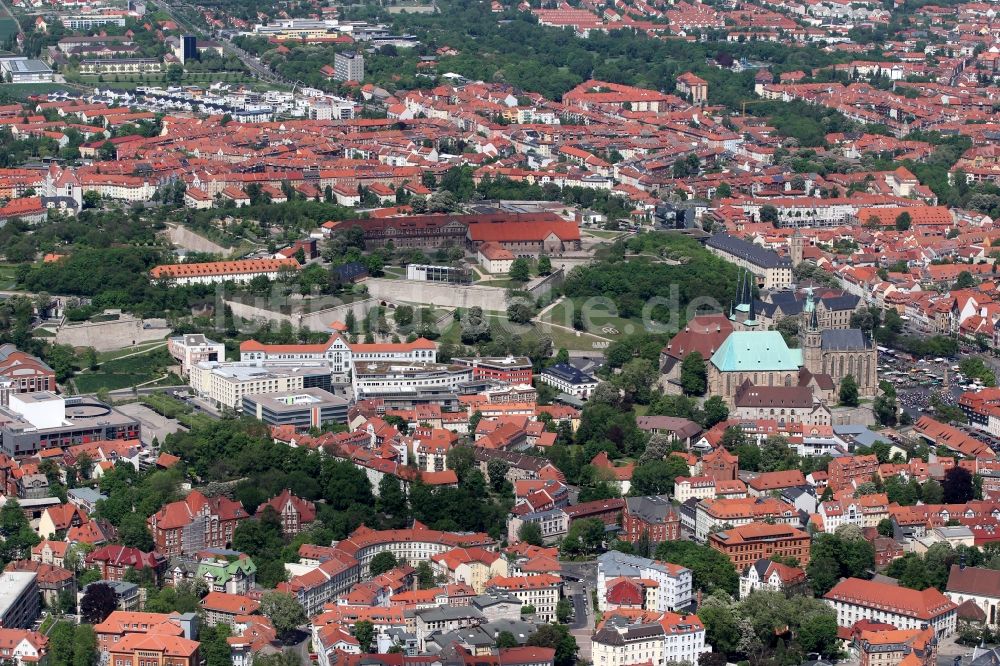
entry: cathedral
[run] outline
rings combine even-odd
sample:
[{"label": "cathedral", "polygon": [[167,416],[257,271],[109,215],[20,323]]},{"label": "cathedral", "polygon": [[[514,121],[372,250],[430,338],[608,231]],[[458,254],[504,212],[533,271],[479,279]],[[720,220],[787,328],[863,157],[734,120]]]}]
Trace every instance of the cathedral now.
[{"label": "cathedral", "polygon": [[750,281],[748,277],[741,281],[736,305],[731,310],[729,318],[734,330],[711,356],[707,365],[709,394],[722,396],[732,408],[737,395],[745,384],[763,389],[767,387],[801,387],[810,389],[814,400],[831,404],[837,403],[841,380],[850,375],[857,381],[860,398],[874,397],[877,391],[877,348],[861,329],[843,328],[826,328],[822,326],[813,292],[808,289],[799,319],[797,348],[789,347],[779,331],[767,329],[759,319]]}]

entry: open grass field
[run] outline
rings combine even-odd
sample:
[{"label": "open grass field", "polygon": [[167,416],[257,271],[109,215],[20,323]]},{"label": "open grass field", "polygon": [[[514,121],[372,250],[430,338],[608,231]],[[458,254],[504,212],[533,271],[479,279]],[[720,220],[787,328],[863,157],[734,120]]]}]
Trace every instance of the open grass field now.
[{"label": "open grass field", "polygon": [[93,393],[100,389],[113,390],[127,388],[157,379],[166,373],[166,368],[174,363],[164,347],[158,347],[149,352],[102,362],[96,371],[80,372],[74,380],[79,393]]},{"label": "open grass field", "polygon": [[612,340],[617,340],[623,337],[642,330],[643,325],[640,319],[626,318],[619,317],[615,312],[599,301],[588,304],[588,299],[583,298],[573,299],[566,298],[542,316],[541,321],[572,328],[573,314],[577,309],[585,313],[584,323],[588,325],[587,332]]}]

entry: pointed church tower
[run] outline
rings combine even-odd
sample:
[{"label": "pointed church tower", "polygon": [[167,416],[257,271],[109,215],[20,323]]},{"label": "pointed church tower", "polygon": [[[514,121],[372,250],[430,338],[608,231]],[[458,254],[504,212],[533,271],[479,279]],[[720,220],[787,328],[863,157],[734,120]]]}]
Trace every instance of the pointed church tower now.
[{"label": "pointed church tower", "polygon": [[803,311],[803,320],[800,324],[800,340],[803,353],[803,361],[806,368],[813,374],[823,374],[822,349],[822,338],[813,291],[811,287],[806,291],[806,301]]}]

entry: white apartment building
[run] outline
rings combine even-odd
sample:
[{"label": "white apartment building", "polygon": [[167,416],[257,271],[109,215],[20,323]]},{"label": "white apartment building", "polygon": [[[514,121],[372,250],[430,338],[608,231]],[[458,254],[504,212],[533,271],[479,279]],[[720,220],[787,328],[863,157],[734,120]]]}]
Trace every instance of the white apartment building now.
[{"label": "white apartment building", "polygon": [[596,666],[628,666],[633,664],[650,663],[654,666],[661,666],[673,662],[698,663],[699,655],[711,651],[711,647],[705,644],[705,630],[699,618],[694,615],[682,616],[672,613],[665,613],[660,619],[650,623],[631,623],[629,619],[618,615],[609,618],[602,629],[594,634],[592,645],[592,663]]},{"label": "white apartment building", "polygon": [[556,607],[561,595],[562,580],[560,576],[542,573],[538,575],[515,577],[496,577],[486,581],[486,590],[491,591],[506,593],[515,597],[521,602],[522,606],[534,606],[536,618],[543,622],[551,622],[556,620]]},{"label": "white apartment building", "polygon": [[716,493],[716,483],[713,477],[705,476],[700,477],[683,477],[676,481],[674,491],[674,498],[677,502],[682,504],[690,499],[696,499],[700,500],[714,497]]},{"label": "white apartment building", "polygon": [[608,582],[617,578],[639,578],[653,580],[658,584],[657,607],[649,610],[664,611],[675,611],[689,606],[693,599],[693,576],[691,570],[678,565],[613,551],[609,551],[598,557],[597,584],[598,610],[605,611],[608,607],[607,600]]}]

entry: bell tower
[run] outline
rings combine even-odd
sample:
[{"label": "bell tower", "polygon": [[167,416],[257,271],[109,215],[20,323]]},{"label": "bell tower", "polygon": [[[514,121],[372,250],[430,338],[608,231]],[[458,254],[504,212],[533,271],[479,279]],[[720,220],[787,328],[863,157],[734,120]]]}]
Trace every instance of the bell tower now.
[{"label": "bell tower", "polygon": [[823,374],[822,349],[822,338],[813,291],[811,287],[806,291],[806,301],[803,311],[803,321],[800,327],[800,339],[803,352],[803,360],[806,367],[813,374]]}]

